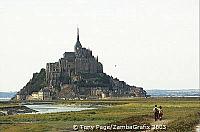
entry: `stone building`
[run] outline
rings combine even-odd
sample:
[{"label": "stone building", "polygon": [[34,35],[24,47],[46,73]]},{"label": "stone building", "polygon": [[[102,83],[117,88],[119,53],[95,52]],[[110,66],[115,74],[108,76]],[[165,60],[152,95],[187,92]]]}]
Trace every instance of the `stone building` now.
[{"label": "stone building", "polygon": [[52,100],[51,92],[49,88],[47,87],[44,88],[37,92],[33,92],[31,95],[27,95],[26,98],[26,100]]},{"label": "stone building", "polygon": [[77,39],[76,43],[74,47],[74,52],[66,52],[64,53],[62,58],[60,58],[58,62],[52,63],[47,63],[46,68],[46,77],[47,83],[49,86],[58,87],[64,84],[71,84],[72,78],[79,74],[84,73],[103,73],[103,65],[99,62],[98,61],[98,57],[94,57],[92,54],[92,51],[83,47],[82,46],[79,39],[79,29],[77,29]]},{"label": "stone building", "polygon": [[108,96],[109,92],[109,88],[107,87],[94,87],[96,88],[91,88],[90,91],[90,95],[91,97],[95,97],[102,98],[102,99],[107,97],[105,96]]}]

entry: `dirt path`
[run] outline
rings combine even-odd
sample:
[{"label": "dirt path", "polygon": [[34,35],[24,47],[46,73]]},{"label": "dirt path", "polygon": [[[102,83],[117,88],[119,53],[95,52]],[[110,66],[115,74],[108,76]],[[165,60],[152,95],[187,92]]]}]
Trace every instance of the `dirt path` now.
[{"label": "dirt path", "polygon": [[196,132],[200,132],[200,124],[199,124],[195,127],[196,131]]},{"label": "dirt path", "polygon": [[171,120],[163,120],[159,121],[154,121],[150,124],[153,125],[165,125]]}]

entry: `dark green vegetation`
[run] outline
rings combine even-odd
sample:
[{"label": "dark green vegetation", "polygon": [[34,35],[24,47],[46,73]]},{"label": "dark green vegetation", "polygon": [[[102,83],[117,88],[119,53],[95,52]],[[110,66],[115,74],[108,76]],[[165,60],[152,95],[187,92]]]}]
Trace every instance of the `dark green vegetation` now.
[{"label": "dark green vegetation", "polygon": [[187,114],[187,115],[182,117],[182,118],[180,117],[169,123],[169,127],[170,126],[168,130],[168,131],[173,132],[174,132],[178,130],[182,132],[182,131],[189,132],[194,130],[194,127],[191,126],[195,126],[195,125],[200,123],[200,114],[196,113],[189,113],[191,114]]},{"label": "dark green vegetation", "polygon": [[31,94],[30,93],[39,91],[40,89],[46,86],[46,84],[45,80],[46,74],[45,69],[40,69],[42,70],[38,73],[34,73],[33,76],[33,78],[26,84],[25,88],[28,89],[29,93],[27,94]]},{"label": "dark green vegetation", "polygon": [[46,78],[46,74],[45,69],[41,69],[39,73],[34,73],[32,79],[30,79],[30,81],[26,84],[27,85],[23,87],[20,91],[21,94],[29,95],[33,92],[38,92],[40,89],[45,87],[46,86],[47,86],[45,79]]},{"label": "dark green vegetation", "polygon": [[94,74],[88,73],[81,73],[80,76],[81,76],[81,80],[74,83],[78,85],[76,86],[83,87],[111,87],[111,77],[107,75],[104,73],[92,73]]},{"label": "dark green vegetation", "polygon": [[[134,99],[107,100],[93,101],[86,100],[84,101],[58,101],[54,103],[63,104],[82,104],[105,105],[108,107],[103,107],[98,109],[75,112],[51,113],[52,114],[23,115],[1,116],[0,119],[0,130],[7,132],[13,131],[17,132],[21,132],[43,131],[55,131],[72,130],[72,127],[74,124],[79,125],[97,125],[116,124],[120,125],[131,124],[141,125],[145,124],[158,125],[164,124],[167,125],[167,132],[174,132],[178,131],[182,132],[186,132],[194,130],[194,126],[199,123],[200,119],[198,112],[200,112],[200,106],[198,98],[146,98],[136,98]],[[152,110],[155,104],[163,106],[164,114],[163,121],[158,121],[156,123],[153,119],[153,114]],[[2,124],[6,122],[8,124]]]}]

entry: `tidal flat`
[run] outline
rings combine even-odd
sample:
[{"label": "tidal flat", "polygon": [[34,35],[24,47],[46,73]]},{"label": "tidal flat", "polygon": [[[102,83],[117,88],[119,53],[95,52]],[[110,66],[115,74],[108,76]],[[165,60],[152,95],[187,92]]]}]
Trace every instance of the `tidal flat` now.
[{"label": "tidal flat", "polygon": [[[166,125],[167,130],[162,130],[165,131],[172,132],[177,131],[186,132],[191,131],[195,131],[195,126],[200,123],[200,102],[199,98],[174,98],[161,97],[157,98],[143,98],[121,99],[116,99],[94,100],[64,100],[54,101],[53,104],[58,105],[88,105],[92,107],[95,106],[107,106],[105,107],[98,107],[95,109],[84,110],[80,111],[62,112],[53,113],[35,114],[20,114],[12,115],[0,116],[0,131],[5,132],[15,131],[16,132],[41,132],[46,131],[50,132],[63,131],[73,131],[73,126],[76,124],[81,132],[80,127],[81,125],[88,126],[93,126],[100,125],[104,126],[115,125],[138,125],[140,126],[145,124],[150,126],[155,125]],[[162,121],[154,121],[153,113],[153,109],[155,104],[163,106],[164,115]],[[0,102],[0,107],[6,107],[11,106],[18,105],[22,102],[16,102],[4,103]],[[99,129],[94,131],[100,131]]]}]

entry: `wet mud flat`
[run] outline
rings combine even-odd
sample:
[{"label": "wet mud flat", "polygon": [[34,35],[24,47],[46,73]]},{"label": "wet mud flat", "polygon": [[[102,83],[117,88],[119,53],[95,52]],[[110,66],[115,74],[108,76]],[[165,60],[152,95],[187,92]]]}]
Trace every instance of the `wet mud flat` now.
[{"label": "wet mud flat", "polygon": [[36,112],[38,111],[29,108],[25,106],[10,106],[6,107],[7,106],[3,107],[0,107],[0,116],[11,115],[19,114],[32,113]]}]

